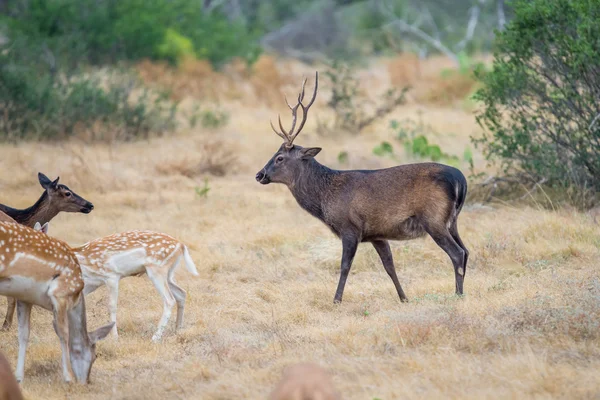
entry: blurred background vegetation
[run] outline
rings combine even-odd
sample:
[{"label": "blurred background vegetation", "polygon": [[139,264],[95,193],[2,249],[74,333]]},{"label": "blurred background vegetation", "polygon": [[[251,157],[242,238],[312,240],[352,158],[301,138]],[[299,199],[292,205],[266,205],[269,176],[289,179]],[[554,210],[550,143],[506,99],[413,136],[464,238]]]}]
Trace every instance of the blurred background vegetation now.
[{"label": "blurred background vegetation", "polygon": [[[210,90],[204,82],[216,72],[229,68],[253,81],[267,103],[271,95],[264,82],[278,77],[269,72],[270,64],[255,68],[265,54],[321,66],[332,90],[327,105],[335,115],[334,121],[318,123],[318,134],[342,131],[355,134],[404,103],[408,88],[394,80],[376,104],[364,109],[355,68],[367,65],[372,58],[411,54],[417,59],[443,55],[455,67],[442,71],[443,79],[432,83],[437,89],[428,93],[430,102],[466,101],[478,105],[476,117],[485,134],[473,141],[491,163],[496,161],[505,175],[487,183],[495,187],[512,183],[577,187],[595,197],[600,187],[600,56],[600,2],[583,0],[516,0],[505,4],[505,0],[0,0],[0,138],[8,142],[29,139],[57,140],[74,136],[94,140],[130,140],[173,132],[181,121],[179,103],[183,97],[177,92],[196,91],[208,99]],[[458,164],[457,157],[447,155],[437,144],[429,142],[421,121],[392,121],[392,130],[407,152],[436,161]],[[207,129],[217,129],[229,123],[229,115],[221,109],[196,106],[184,115],[191,128],[198,124]],[[382,157],[394,152],[390,143],[384,143],[373,151]],[[474,167],[471,149],[466,147],[463,159]],[[487,54],[493,54],[494,62],[475,63]],[[187,69],[188,74],[182,83],[176,76]]]}]

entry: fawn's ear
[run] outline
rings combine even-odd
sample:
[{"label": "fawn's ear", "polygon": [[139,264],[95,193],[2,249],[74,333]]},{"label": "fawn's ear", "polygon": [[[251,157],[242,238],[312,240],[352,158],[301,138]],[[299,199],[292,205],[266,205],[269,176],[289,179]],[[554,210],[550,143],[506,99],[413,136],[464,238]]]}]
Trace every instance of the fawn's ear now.
[{"label": "fawn's ear", "polygon": [[39,222],[36,222],[33,229],[37,231],[41,231],[42,233],[47,234],[48,232],[49,224],[47,221],[42,227]]},{"label": "fawn's ear", "polygon": [[313,147],[309,148],[303,148],[300,150],[300,154],[302,159],[307,159],[315,157],[322,149],[323,148],[317,147]]},{"label": "fawn's ear", "polygon": [[111,323],[99,328],[96,330],[88,334],[90,342],[94,344],[103,339],[109,334],[115,324],[115,322],[111,322]]}]

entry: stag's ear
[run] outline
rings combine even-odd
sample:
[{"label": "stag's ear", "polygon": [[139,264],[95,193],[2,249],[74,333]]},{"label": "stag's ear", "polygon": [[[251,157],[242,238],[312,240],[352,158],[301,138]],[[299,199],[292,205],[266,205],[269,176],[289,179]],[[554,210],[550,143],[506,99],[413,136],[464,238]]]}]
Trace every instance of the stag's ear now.
[{"label": "stag's ear", "polygon": [[89,339],[92,344],[94,344],[103,339],[109,334],[115,324],[115,322],[111,322],[111,323],[104,326],[88,334],[89,335]]},{"label": "stag's ear", "polygon": [[307,159],[315,157],[322,149],[318,147],[312,147],[310,148],[304,148],[300,150],[300,155],[302,159]]},{"label": "stag's ear", "polygon": [[38,222],[36,222],[33,229],[37,231],[41,231],[42,229],[41,224]]}]

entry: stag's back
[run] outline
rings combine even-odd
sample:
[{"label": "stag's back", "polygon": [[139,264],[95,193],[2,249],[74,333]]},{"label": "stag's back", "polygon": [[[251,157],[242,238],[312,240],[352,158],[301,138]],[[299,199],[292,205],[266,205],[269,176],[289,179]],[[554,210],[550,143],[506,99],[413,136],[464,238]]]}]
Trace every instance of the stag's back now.
[{"label": "stag's back", "polygon": [[341,400],[341,397],[335,389],[328,373],[322,368],[315,364],[309,363],[300,363],[286,368],[283,374],[283,377],[269,397],[270,400]]},{"label": "stag's back", "polygon": [[0,400],[22,400],[23,398],[18,384],[13,373],[10,365],[3,354],[0,352]]}]

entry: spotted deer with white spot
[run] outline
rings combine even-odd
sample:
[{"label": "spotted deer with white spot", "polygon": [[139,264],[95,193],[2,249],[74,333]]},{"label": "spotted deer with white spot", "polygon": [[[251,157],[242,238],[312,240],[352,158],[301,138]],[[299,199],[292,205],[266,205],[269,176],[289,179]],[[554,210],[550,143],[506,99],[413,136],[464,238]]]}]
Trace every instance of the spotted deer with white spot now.
[{"label": "spotted deer with white spot", "polygon": [[151,339],[156,342],[161,339],[165,328],[170,318],[173,306],[177,304],[176,330],[182,327],[186,292],[174,282],[174,273],[182,258],[189,272],[196,276],[198,272],[186,246],[176,239],[166,234],[148,231],[128,231],[97,239],[82,246],[74,249],[82,269],[85,283],[84,294],[89,294],[106,283],[109,290],[109,310],[111,319],[115,324],[113,328],[113,334],[117,339],[118,335],[116,323],[119,282],[122,278],[130,276],[138,276],[146,273],[160,294],[163,300],[163,312],[157,330]]},{"label": "spotted deer with white spot", "polygon": [[16,377],[19,382],[24,379],[24,365],[30,330],[30,317],[32,306],[36,305],[53,312],[53,327],[59,338],[62,351],[62,363],[64,380],[68,382],[75,380],[81,383],[88,383],[92,365],[95,359],[95,343],[109,334],[114,324],[109,324],[88,334],[84,297],[82,293],[84,286],[82,271],[75,255],[68,245],[41,232],[22,225],[8,222],[0,222],[0,295],[12,297],[17,300],[17,310],[19,338],[19,348]]}]

